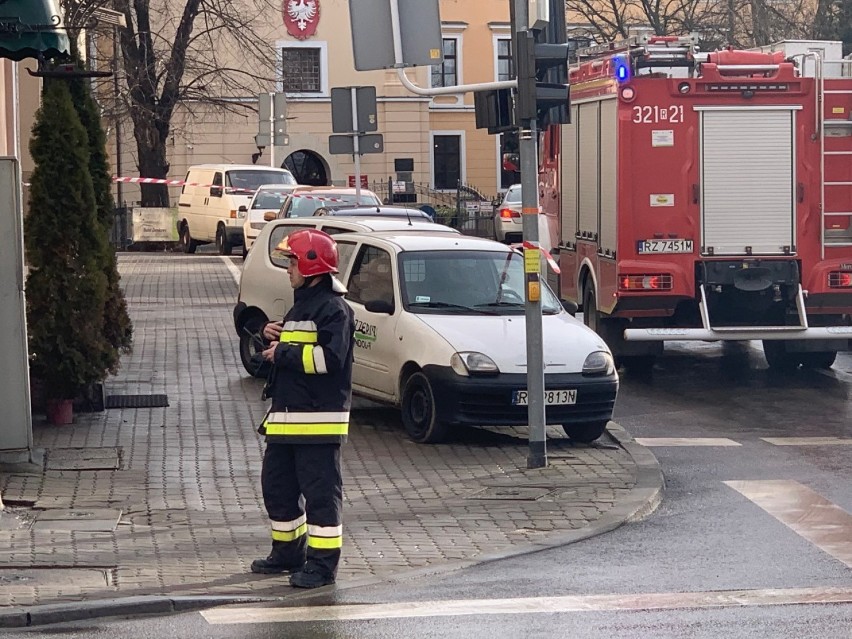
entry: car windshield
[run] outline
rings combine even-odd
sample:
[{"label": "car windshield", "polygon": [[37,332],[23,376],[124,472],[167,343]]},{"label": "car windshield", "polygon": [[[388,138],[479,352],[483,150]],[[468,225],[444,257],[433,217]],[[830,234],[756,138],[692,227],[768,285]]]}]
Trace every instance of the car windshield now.
[{"label": "car windshield", "polygon": [[[324,193],[322,192],[305,192],[301,198],[299,194],[293,194],[293,201],[287,217],[305,217],[312,216],[318,208],[334,203],[348,205],[354,205],[358,204],[355,194]],[[381,204],[376,195],[369,193],[361,193],[360,204],[373,205],[379,205]]]},{"label": "car windshield", "polygon": [[286,196],[287,192],[283,190],[276,191],[264,189],[258,192],[252,204],[251,209],[257,209],[274,210],[277,212]]},{"label": "car windshield", "polygon": [[264,184],[296,184],[295,178],[288,172],[256,169],[258,170],[235,170],[226,172],[226,186],[239,191],[254,191]]},{"label": "car windshield", "polygon": [[[488,251],[451,251],[418,251],[404,252],[399,255],[403,299],[406,310],[413,313],[478,315],[485,314],[511,315],[524,313],[524,256],[516,252]],[[557,298],[547,287],[542,286],[542,309],[545,314],[554,314],[560,312],[561,306]]]},{"label": "car windshield", "polygon": [[522,200],[522,194],[520,188],[511,187],[507,192],[504,199],[504,202],[511,203],[520,203]]}]

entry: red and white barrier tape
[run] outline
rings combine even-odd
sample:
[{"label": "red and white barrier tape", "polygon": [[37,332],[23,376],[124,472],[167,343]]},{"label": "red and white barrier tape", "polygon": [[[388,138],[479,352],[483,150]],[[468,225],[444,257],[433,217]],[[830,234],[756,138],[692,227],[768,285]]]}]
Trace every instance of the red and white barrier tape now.
[{"label": "red and white barrier tape", "polygon": [[[114,176],[112,179],[113,182],[140,184],[160,184],[170,186],[189,186],[207,188],[221,185],[205,184],[180,180],[176,180],[136,177],[120,177]],[[307,195],[309,194],[293,194],[293,197],[322,201],[337,202],[344,202],[344,199]],[[236,187],[224,187],[226,191],[249,195],[253,194],[256,190]],[[289,194],[291,191],[277,191],[283,194]],[[269,189],[267,191],[275,193],[276,191]]]}]

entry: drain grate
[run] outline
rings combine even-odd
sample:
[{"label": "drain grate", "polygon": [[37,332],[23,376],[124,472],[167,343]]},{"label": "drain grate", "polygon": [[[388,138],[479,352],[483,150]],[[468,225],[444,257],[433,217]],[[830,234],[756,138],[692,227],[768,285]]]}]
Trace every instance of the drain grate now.
[{"label": "drain grate", "polygon": [[106,398],[106,409],[123,408],[142,408],[165,407],[169,406],[168,396],[163,394],[155,394],[151,395],[108,395]]},{"label": "drain grate", "polygon": [[474,492],[466,496],[465,499],[500,500],[509,500],[532,501],[539,499],[552,492],[553,488],[545,488],[525,486],[514,487],[489,486]]}]

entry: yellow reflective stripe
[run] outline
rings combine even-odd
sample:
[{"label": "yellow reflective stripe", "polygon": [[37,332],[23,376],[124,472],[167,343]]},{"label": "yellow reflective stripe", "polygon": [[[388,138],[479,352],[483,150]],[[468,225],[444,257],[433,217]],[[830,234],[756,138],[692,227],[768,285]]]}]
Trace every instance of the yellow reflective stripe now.
[{"label": "yellow reflective stripe", "polygon": [[315,537],[308,535],[308,547],[319,549],[334,549],[341,548],[343,540],[342,536],[334,537]]},{"label": "yellow reflective stripe", "polygon": [[296,540],[307,533],[307,524],[301,524],[299,527],[292,531],[286,531],[272,530],[272,536],[273,540],[287,542]]},{"label": "yellow reflective stripe", "polygon": [[265,435],[301,435],[305,436],[314,435],[348,435],[348,423],[285,423],[265,422]]},{"label": "yellow reflective stripe", "polygon": [[291,343],[314,344],[317,342],[317,331],[283,331],[280,336],[280,342],[285,343]]},{"label": "yellow reflective stripe", "polygon": [[314,364],[313,351],[313,345],[307,344],[303,346],[302,355],[302,361],[305,373],[311,375],[316,374],[316,369]]}]

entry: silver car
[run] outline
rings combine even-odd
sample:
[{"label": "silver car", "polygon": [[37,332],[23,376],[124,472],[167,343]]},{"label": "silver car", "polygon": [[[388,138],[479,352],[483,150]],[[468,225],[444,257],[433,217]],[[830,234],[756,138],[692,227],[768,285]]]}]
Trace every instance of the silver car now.
[{"label": "silver car", "polygon": [[515,184],[508,189],[495,214],[494,222],[495,240],[509,243],[520,242],[523,234],[521,213],[522,209],[522,193],[520,184]]}]

